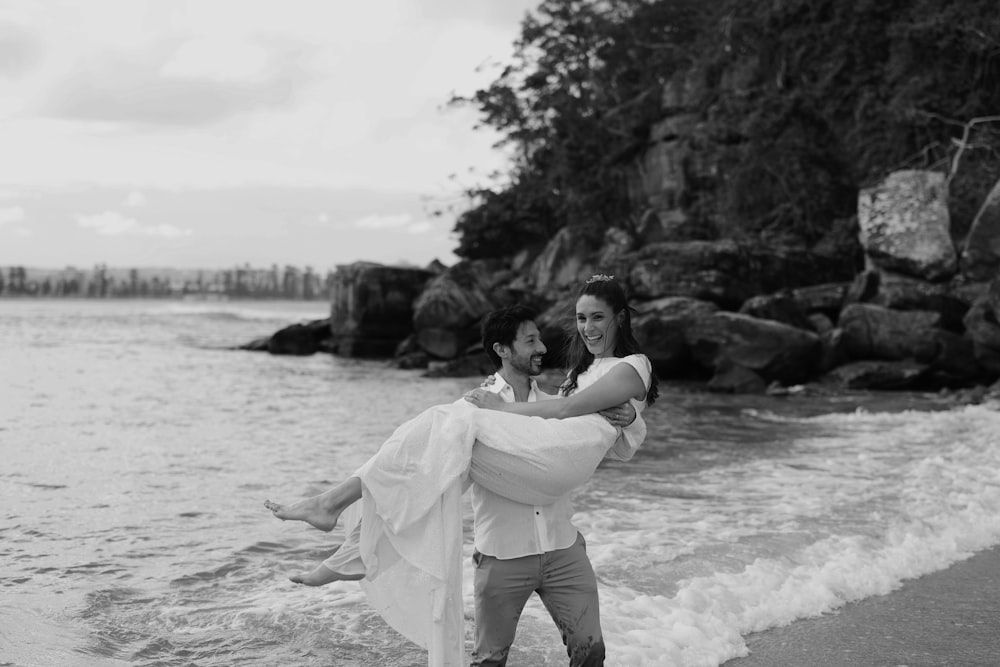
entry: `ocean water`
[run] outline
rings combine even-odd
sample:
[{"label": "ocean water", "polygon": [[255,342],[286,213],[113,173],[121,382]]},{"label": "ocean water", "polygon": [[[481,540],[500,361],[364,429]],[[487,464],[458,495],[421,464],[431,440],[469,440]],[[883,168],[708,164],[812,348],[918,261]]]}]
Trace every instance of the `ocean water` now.
[{"label": "ocean water", "polygon": [[[395,634],[372,612],[355,582],[308,589],[288,582],[286,575],[306,571],[332,552],[343,536],[276,520],[261,506],[266,497],[287,502],[316,493],[362,463],[398,423],[431,404],[453,400],[477,379],[426,379],[383,363],[317,355],[297,359],[227,349],[292,323],[326,316],[323,303],[0,300],[0,666],[269,665],[405,666],[426,664],[425,652]],[[952,407],[936,397],[911,394],[774,397],[712,396],[667,383],[657,404],[648,410],[649,438],[633,462],[606,462],[576,497],[577,519],[598,575],[609,666],[714,666],[747,653],[742,635],[833,611],[849,601],[890,592],[904,580],[941,569],[1000,541],[1000,416],[996,405]],[[559,634],[536,598],[523,615],[509,665],[565,665]],[[467,640],[472,638],[471,564],[466,558]]]}]

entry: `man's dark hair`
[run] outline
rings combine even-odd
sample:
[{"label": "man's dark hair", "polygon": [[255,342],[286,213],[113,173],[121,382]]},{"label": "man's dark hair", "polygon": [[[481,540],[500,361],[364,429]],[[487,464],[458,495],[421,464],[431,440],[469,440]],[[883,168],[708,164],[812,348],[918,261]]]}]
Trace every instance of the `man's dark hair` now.
[{"label": "man's dark hair", "polygon": [[492,347],[496,342],[510,347],[516,338],[519,327],[524,323],[535,319],[536,315],[532,309],[522,305],[514,305],[493,311],[486,315],[481,326],[482,344],[487,354],[498,370],[502,367],[502,360]]}]

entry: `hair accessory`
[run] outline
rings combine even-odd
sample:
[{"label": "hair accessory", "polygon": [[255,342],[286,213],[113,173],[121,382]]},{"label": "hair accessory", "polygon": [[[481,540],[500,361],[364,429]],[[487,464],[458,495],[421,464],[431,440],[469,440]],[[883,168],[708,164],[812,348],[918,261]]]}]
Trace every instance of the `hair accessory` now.
[{"label": "hair accessory", "polygon": [[591,284],[597,282],[605,282],[610,281],[614,279],[614,275],[599,274],[595,274],[586,280],[586,284]]}]

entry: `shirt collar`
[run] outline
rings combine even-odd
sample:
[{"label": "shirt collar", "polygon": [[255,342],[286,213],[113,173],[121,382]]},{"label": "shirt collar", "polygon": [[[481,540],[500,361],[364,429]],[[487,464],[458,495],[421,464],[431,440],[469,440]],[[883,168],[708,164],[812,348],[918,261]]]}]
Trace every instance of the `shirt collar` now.
[{"label": "shirt collar", "polygon": [[[514,400],[514,389],[502,375],[500,371],[496,371],[494,374],[496,381],[488,387],[488,390],[512,401]],[[533,392],[537,392],[537,383],[535,378],[529,378],[529,399]]]}]

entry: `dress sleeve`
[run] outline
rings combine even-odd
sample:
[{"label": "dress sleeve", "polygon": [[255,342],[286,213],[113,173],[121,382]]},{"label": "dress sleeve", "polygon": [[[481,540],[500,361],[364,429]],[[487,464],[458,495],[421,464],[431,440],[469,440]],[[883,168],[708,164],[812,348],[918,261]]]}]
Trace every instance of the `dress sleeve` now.
[{"label": "dress sleeve", "polygon": [[632,354],[623,358],[623,361],[632,366],[638,373],[643,383],[648,391],[651,381],[651,363],[645,355],[641,354]]}]

